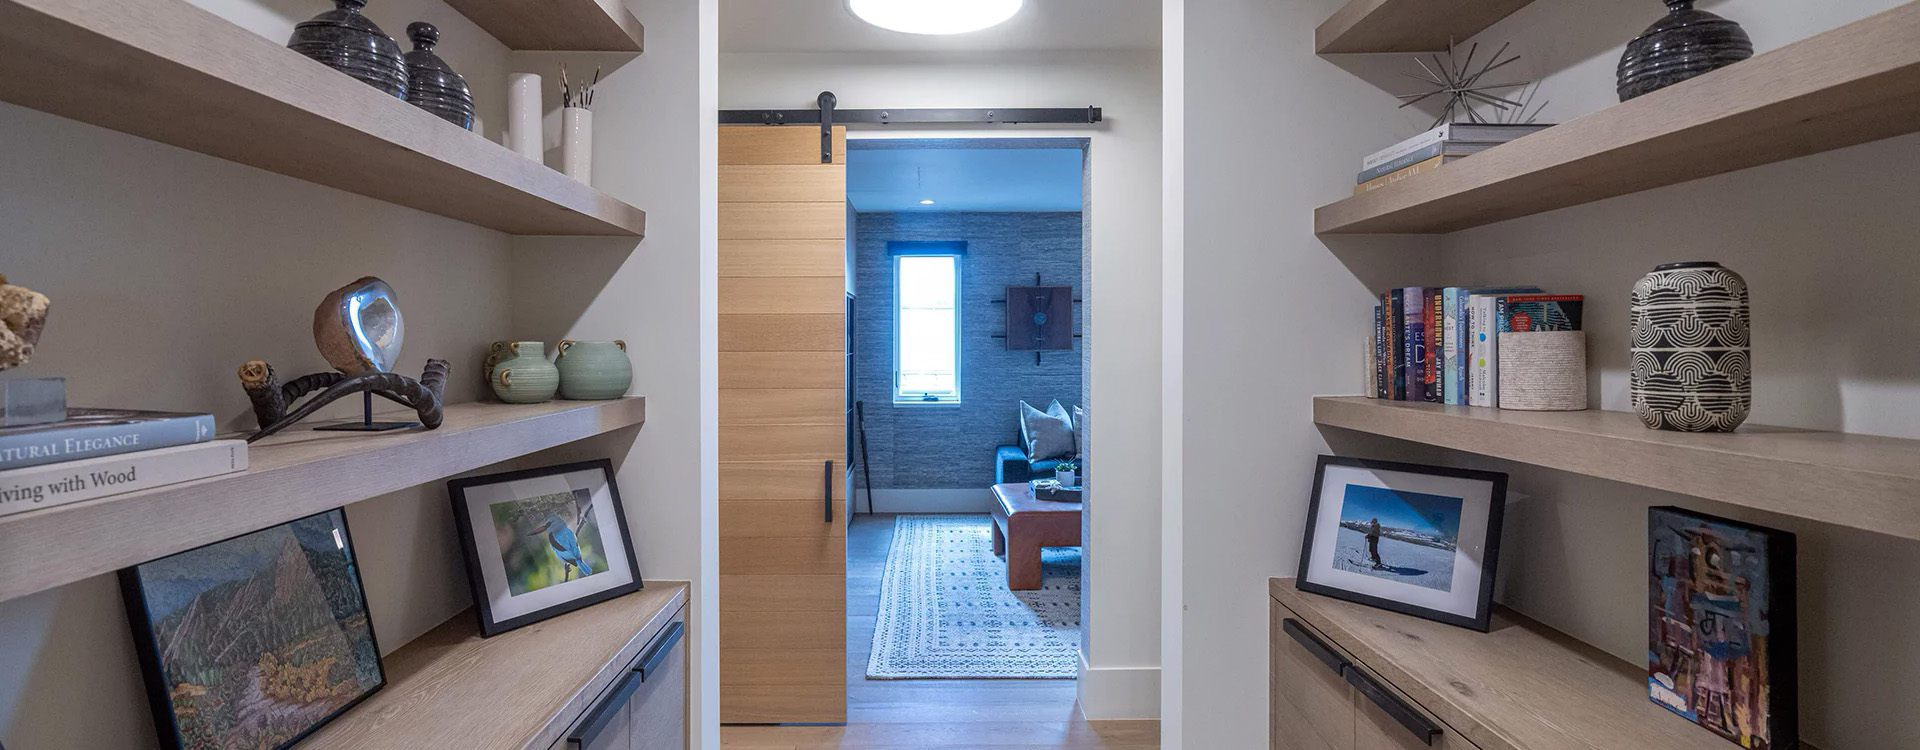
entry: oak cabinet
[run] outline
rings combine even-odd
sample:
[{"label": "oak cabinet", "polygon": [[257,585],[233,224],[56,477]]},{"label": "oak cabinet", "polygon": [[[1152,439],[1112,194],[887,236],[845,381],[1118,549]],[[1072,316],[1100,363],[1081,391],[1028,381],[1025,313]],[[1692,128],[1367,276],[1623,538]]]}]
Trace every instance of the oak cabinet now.
[{"label": "oak cabinet", "polygon": [[688,685],[684,614],[662,629],[641,652],[639,657],[596,700],[552,750],[686,750],[688,737],[687,719]]},{"label": "oak cabinet", "polygon": [[1475,745],[1451,731],[1418,704],[1411,701],[1282,604],[1276,601],[1270,603],[1271,625],[1270,652],[1270,744],[1273,750],[1411,750],[1422,747],[1443,750],[1479,750]]}]

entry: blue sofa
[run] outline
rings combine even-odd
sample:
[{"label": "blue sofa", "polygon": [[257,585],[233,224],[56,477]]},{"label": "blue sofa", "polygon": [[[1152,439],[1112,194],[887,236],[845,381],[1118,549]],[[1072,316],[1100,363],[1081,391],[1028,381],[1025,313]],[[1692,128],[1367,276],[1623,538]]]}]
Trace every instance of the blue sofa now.
[{"label": "blue sofa", "polygon": [[1056,468],[1064,459],[1049,459],[1037,461],[1030,461],[1023,436],[1017,445],[1004,445],[996,448],[995,457],[996,484],[1023,483],[1037,477],[1043,478],[1052,476]]}]

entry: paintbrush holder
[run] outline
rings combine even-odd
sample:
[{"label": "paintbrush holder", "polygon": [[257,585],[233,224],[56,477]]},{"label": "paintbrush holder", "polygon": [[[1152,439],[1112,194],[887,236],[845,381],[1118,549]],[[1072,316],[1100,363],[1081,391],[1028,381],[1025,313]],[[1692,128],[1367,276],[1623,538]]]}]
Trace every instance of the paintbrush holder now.
[{"label": "paintbrush holder", "polygon": [[591,184],[593,139],[591,110],[579,107],[566,107],[561,114],[561,160],[563,173],[572,178],[585,184]]}]

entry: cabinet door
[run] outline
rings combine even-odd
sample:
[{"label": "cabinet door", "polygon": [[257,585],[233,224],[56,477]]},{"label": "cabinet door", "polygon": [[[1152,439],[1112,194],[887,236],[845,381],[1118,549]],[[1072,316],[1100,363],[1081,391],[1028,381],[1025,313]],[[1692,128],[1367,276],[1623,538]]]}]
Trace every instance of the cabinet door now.
[{"label": "cabinet door", "polygon": [[1345,655],[1276,602],[1271,605],[1270,681],[1271,743],[1274,750],[1347,750],[1354,747],[1355,715],[1353,689],[1343,678],[1343,669],[1348,662]]},{"label": "cabinet door", "polygon": [[639,675],[631,671],[622,675],[594,706],[590,708],[560,746],[569,750],[631,750],[631,724],[630,701],[640,685]]},{"label": "cabinet door", "polygon": [[1346,672],[1346,678],[1354,687],[1353,695],[1355,715],[1355,750],[1477,750],[1475,746],[1448,729],[1443,724],[1362,667],[1352,665]]},{"label": "cabinet door", "polygon": [[668,626],[644,655],[635,670],[642,677],[642,684],[630,703],[630,750],[688,750],[687,708],[689,684],[683,622],[677,621]]}]

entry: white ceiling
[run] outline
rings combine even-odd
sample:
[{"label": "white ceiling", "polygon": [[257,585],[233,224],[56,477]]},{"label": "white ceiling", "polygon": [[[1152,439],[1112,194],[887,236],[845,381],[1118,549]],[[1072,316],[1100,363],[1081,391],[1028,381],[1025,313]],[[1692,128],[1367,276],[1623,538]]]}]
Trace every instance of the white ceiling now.
[{"label": "white ceiling", "polygon": [[[934,149],[850,149],[847,155],[847,198],[858,212],[1043,211],[1082,211],[1082,151],[1076,148],[938,148]],[[933,205],[920,205],[922,198],[936,201]]]},{"label": "white ceiling", "polygon": [[953,36],[925,36],[883,30],[858,20],[845,9],[845,0],[720,0],[720,44],[722,53],[805,52],[1017,51],[1159,49],[1161,0],[1026,0],[1025,6],[1008,22],[986,30]]}]

